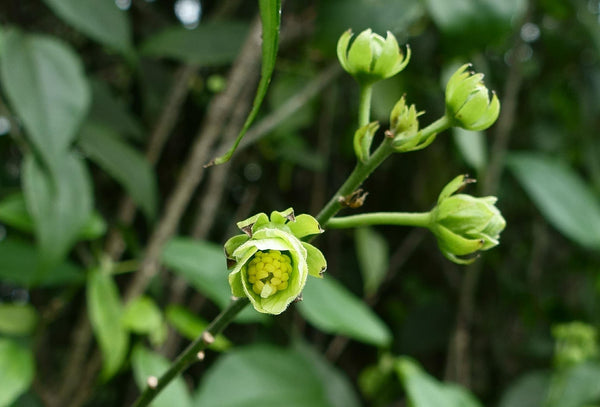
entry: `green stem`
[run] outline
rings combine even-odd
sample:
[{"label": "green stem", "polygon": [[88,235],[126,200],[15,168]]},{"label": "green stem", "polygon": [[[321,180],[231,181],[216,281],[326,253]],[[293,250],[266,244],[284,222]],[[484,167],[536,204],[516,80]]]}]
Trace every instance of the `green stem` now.
[{"label": "green stem", "polygon": [[421,141],[426,139],[447,129],[452,126],[452,123],[448,116],[444,115],[437,120],[421,130]]},{"label": "green stem", "polygon": [[332,218],[324,225],[325,228],[330,229],[352,228],[364,226],[377,225],[415,226],[418,227],[428,227],[430,220],[430,212],[419,213],[397,212],[375,212],[342,217]]},{"label": "green stem", "polygon": [[370,84],[368,85],[361,85],[360,89],[360,93],[358,121],[358,128],[367,125],[370,121],[371,98],[372,96],[372,85]]},{"label": "green stem", "polygon": [[358,162],[354,169],[347,179],[316,217],[317,221],[322,225],[326,224],[342,207],[340,199],[354,192],[364,181],[393,151],[390,140],[387,137],[365,162]]},{"label": "green stem", "polygon": [[239,298],[231,302],[211,323],[202,334],[187,347],[177,358],[166,372],[159,378],[156,386],[146,388],[133,405],[133,407],[144,407],[149,406],[151,402],[160,392],[165,387],[177,376],[190,365],[198,360],[198,353],[206,348],[209,344],[206,339],[206,333],[210,334],[213,338],[220,333],[249,302],[248,298]]}]

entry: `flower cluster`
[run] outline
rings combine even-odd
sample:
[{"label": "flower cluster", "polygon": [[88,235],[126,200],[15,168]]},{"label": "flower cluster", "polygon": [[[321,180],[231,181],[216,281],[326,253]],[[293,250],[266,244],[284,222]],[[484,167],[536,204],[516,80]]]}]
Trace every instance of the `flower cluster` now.
[{"label": "flower cluster", "polygon": [[263,313],[279,314],[285,310],[292,301],[299,297],[305,285],[308,276],[321,277],[327,266],[324,256],[316,247],[299,239],[324,232],[312,216],[304,214],[295,216],[292,207],[282,212],[273,211],[270,218],[263,212],[237,224],[244,233],[233,237],[226,242],[225,249],[229,266],[232,270],[229,275],[229,281],[234,297],[248,297],[256,310]]}]

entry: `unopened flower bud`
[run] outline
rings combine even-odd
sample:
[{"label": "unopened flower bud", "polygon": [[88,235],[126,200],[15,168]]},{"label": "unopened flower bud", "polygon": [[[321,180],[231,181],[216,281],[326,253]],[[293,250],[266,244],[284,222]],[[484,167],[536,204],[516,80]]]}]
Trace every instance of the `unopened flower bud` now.
[{"label": "unopened flower bud", "polygon": [[351,30],[344,32],[338,41],[337,48],[337,53],[341,66],[356,79],[361,85],[367,85],[390,77],[398,73],[408,64],[410,57],[410,49],[407,45],[407,51],[405,56],[401,50],[394,35],[388,31],[385,39],[380,35],[373,33],[371,29],[367,29],[360,33],[352,43],[350,44],[353,35]]},{"label": "unopened flower bud", "polygon": [[437,206],[432,210],[430,228],[437,239],[439,248],[446,257],[455,263],[468,264],[474,261],[474,257],[464,258],[458,256],[471,256],[482,250],[487,250],[499,244],[499,235],[507,224],[495,205],[497,198],[492,196],[479,198],[464,194],[454,194],[472,180],[461,175],[449,183],[442,191],[439,197]]},{"label": "unopened flower bud", "polygon": [[390,129],[385,135],[393,139],[392,145],[396,151],[401,152],[412,151],[416,147],[420,140],[419,133],[419,126],[418,117],[424,112],[417,112],[414,104],[407,106],[404,95],[395,105],[390,114]]},{"label": "unopened flower bud", "polygon": [[492,96],[490,100],[490,92],[484,84],[482,80],[484,75],[480,73],[466,72],[470,65],[466,63],[456,71],[449,80],[447,85],[445,98],[446,102],[446,114],[453,124],[464,129],[469,130],[477,131],[486,129],[492,125],[498,117],[500,109],[500,103],[495,93],[492,92]]},{"label": "unopened flower bud", "polygon": [[282,212],[273,211],[270,218],[263,212],[237,224],[244,233],[233,237],[226,242],[225,249],[229,264],[234,268],[228,276],[233,296],[240,297],[246,296],[258,312],[273,314],[279,314],[285,310],[291,302],[300,296],[309,274],[315,277],[321,277],[326,268],[326,261],[322,253],[314,246],[299,239],[323,232],[318,223],[312,216],[303,214],[295,216],[292,207]]},{"label": "unopened flower bud", "polygon": [[368,159],[370,155],[370,151],[373,138],[379,127],[379,124],[376,122],[372,122],[368,124],[357,129],[354,135],[353,144],[356,155],[360,162],[364,162]]}]

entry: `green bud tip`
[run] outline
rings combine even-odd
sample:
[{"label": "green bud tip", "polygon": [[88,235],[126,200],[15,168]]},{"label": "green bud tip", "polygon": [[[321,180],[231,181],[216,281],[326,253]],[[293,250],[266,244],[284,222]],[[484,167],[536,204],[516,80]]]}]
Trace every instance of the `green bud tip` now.
[{"label": "green bud tip", "polygon": [[499,115],[500,107],[500,102],[495,92],[490,92],[483,82],[484,74],[467,71],[471,64],[465,64],[458,69],[451,77],[446,87],[446,114],[453,124],[464,129],[476,131],[487,129],[495,122]]},{"label": "green bud tip", "polygon": [[337,53],[341,66],[358,81],[362,85],[369,85],[380,80],[388,78],[396,74],[406,67],[409,61],[411,52],[408,46],[405,55],[400,49],[397,41],[394,35],[388,31],[385,39],[381,36],[375,33],[370,29],[366,29],[357,36],[350,45],[353,34],[351,30],[348,30],[341,35],[337,45]]}]

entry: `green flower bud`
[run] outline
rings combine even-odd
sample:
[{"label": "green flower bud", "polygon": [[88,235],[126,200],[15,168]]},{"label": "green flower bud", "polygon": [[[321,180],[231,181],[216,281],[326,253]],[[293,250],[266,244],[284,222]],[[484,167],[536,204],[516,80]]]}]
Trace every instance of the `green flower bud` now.
[{"label": "green flower bud", "polygon": [[315,247],[299,239],[323,232],[319,224],[312,216],[304,214],[295,217],[292,207],[282,212],[273,211],[269,219],[265,213],[261,213],[237,224],[244,233],[233,237],[226,242],[225,249],[229,268],[233,268],[229,275],[229,281],[233,295],[237,297],[247,296],[256,310],[262,313],[281,314],[289,304],[300,296],[309,274],[316,277],[321,277],[327,266],[324,255]]},{"label": "green flower bud", "polygon": [[464,264],[472,263],[476,258],[462,258],[457,256],[470,256],[482,250],[487,250],[499,244],[499,234],[506,227],[506,222],[495,205],[497,198],[492,196],[479,198],[464,194],[454,194],[468,183],[474,182],[462,175],[457,177],[446,186],[440,194],[437,205],[431,212],[430,229],[437,238],[439,248],[446,257],[455,263]]},{"label": "green flower bud", "polygon": [[449,80],[447,85],[445,98],[446,102],[446,116],[457,126],[469,130],[477,131],[486,129],[492,125],[498,117],[500,109],[500,103],[495,93],[493,91],[491,101],[489,91],[482,81],[484,75],[480,73],[465,72],[471,64],[465,64],[456,71]]},{"label": "green flower bud", "polygon": [[379,124],[376,122],[373,122],[361,127],[356,131],[354,135],[353,144],[356,156],[362,162],[366,162],[370,156],[370,151],[373,138],[379,127]]},{"label": "green flower bud", "polygon": [[401,51],[394,35],[388,31],[385,39],[377,34],[373,33],[371,29],[367,29],[359,34],[354,41],[350,44],[351,39],[353,35],[351,30],[344,32],[338,41],[337,48],[337,53],[341,66],[356,79],[361,85],[368,85],[373,83],[390,77],[398,73],[407,65],[410,58],[410,49],[407,45],[407,51],[405,56]]},{"label": "green flower bud", "polygon": [[393,148],[398,152],[403,152],[412,151],[419,148],[420,138],[418,117],[425,112],[417,112],[414,104],[407,106],[404,95],[395,105],[390,114],[390,129],[386,132],[386,136],[393,139],[392,144]]}]

